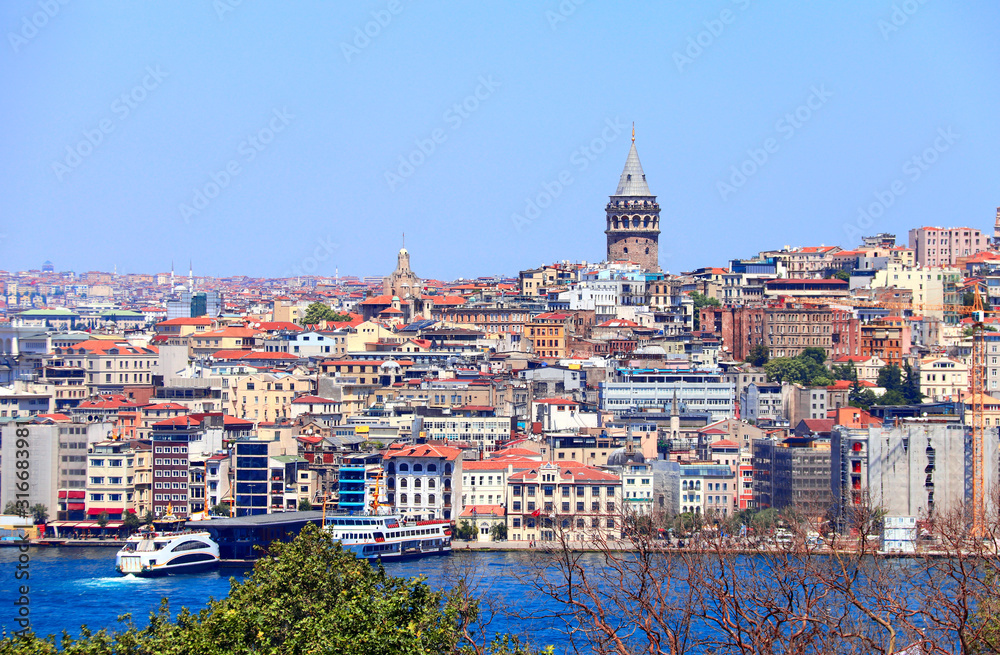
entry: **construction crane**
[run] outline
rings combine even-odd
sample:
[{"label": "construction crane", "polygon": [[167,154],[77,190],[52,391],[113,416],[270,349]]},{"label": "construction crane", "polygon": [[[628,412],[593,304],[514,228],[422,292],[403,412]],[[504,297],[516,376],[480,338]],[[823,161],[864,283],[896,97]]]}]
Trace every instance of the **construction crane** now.
[{"label": "construction crane", "polygon": [[984,441],[985,437],[984,406],[986,358],[985,353],[984,324],[985,314],[978,284],[974,288],[974,298],[971,314],[973,320],[972,329],[971,385],[972,405],[972,538],[980,539],[985,535],[985,474]]}]

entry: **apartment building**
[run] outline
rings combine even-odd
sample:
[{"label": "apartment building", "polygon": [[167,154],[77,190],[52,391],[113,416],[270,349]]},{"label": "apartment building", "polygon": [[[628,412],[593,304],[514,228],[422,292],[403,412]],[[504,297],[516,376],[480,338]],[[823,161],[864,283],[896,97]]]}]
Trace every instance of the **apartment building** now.
[{"label": "apartment building", "polygon": [[568,532],[572,540],[591,540],[595,538],[616,539],[620,537],[623,526],[622,485],[619,476],[590,466],[545,462],[530,469],[508,475],[507,507],[508,539],[515,540],[555,541],[560,532]]},{"label": "apartment building", "polygon": [[935,227],[921,227],[909,230],[909,247],[914,250],[916,262],[922,266],[935,266],[939,267],[954,266],[959,258],[968,257],[988,249],[990,239],[979,230],[966,227],[945,228]]},{"label": "apartment building", "polygon": [[93,444],[88,451],[86,512],[89,519],[94,520],[102,514],[106,513],[110,521],[121,521],[127,513],[134,510],[135,449],[133,442],[108,440]]},{"label": "apartment building", "polygon": [[457,515],[454,506],[453,497],[462,497],[462,451],[458,448],[442,445],[418,444],[399,448],[391,448],[385,455],[385,466],[387,481],[387,494],[389,501],[404,518],[419,520],[450,520]]}]

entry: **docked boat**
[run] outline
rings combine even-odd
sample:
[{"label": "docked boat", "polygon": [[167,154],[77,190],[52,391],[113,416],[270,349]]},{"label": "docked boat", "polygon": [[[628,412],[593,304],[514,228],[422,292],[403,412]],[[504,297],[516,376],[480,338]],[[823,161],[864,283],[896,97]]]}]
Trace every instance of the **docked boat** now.
[{"label": "docked boat", "polygon": [[450,521],[444,520],[416,521],[404,521],[397,515],[333,515],[325,518],[325,526],[335,539],[339,540],[343,548],[364,559],[396,559],[446,554],[451,552],[452,529]]},{"label": "docked boat", "polygon": [[116,555],[116,571],[124,575],[131,574],[142,577],[192,573],[212,569],[219,565],[220,555],[218,546],[206,531],[169,531],[143,530],[128,538],[123,547]]}]

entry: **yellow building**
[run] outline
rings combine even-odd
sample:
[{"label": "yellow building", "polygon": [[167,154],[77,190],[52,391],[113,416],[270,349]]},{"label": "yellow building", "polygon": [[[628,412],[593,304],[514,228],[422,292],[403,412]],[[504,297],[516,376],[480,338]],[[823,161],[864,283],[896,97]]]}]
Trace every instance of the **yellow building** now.
[{"label": "yellow building", "polygon": [[291,402],[297,395],[312,392],[312,379],[305,377],[300,377],[289,374],[277,374],[263,373],[240,378],[236,383],[234,388],[230,390],[230,396],[227,408],[230,415],[253,421],[272,421],[283,418],[291,418]]},{"label": "yellow building", "polygon": [[567,354],[567,346],[566,323],[572,317],[568,314],[550,312],[535,316],[526,324],[524,338],[529,345],[531,351],[537,358],[565,358]]}]

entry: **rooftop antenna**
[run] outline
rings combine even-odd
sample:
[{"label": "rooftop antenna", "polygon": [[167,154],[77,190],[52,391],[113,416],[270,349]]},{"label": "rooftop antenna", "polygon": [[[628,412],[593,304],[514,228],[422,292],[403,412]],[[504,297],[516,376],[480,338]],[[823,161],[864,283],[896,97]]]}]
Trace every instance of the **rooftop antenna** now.
[{"label": "rooftop antenna", "polygon": [[636,142],[635,141],[635,131],[634,122],[633,120],[632,131],[632,143]]}]

